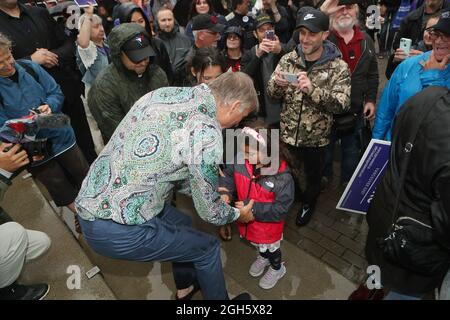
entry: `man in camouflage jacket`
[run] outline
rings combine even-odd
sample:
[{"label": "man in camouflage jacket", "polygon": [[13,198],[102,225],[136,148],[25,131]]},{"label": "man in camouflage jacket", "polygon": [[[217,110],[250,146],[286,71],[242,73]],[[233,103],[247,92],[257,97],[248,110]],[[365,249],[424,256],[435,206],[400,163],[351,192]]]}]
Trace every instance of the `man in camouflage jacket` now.
[{"label": "man in camouflage jacket", "polygon": [[[320,190],[321,174],[323,170],[326,148],[329,143],[329,136],[333,121],[333,114],[342,113],[348,110],[350,106],[350,97],[351,81],[349,69],[346,63],[342,60],[340,51],[336,46],[327,40],[329,24],[328,17],[318,10],[312,9],[303,14],[298,23],[300,44],[291,52],[282,57],[268,84],[268,94],[275,98],[283,98],[280,125],[282,141],[288,144],[294,159],[303,159],[306,179],[306,188],[302,196],[303,207],[297,216],[297,226],[305,225],[309,222],[315,207]],[[287,74],[295,75],[293,80]]]}]

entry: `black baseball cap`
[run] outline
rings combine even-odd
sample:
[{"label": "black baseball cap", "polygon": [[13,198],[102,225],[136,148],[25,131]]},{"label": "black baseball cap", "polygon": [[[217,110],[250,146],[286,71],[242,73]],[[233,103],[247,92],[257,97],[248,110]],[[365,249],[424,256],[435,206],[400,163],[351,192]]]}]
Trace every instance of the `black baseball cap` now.
[{"label": "black baseball cap", "polygon": [[148,38],[144,33],[139,33],[128,40],[124,43],[121,49],[127,56],[132,62],[137,63],[147,58],[151,57],[156,56],[156,54],[152,47]]},{"label": "black baseball cap", "polygon": [[225,36],[227,34],[233,34],[231,33],[237,34],[241,39],[243,36],[241,27],[235,26],[230,26],[226,28],[224,32]]},{"label": "black baseball cap", "polygon": [[339,6],[341,5],[345,5],[360,4],[361,2],[361,0],[339,0],[338,4]]},{"label": "black baseball cap", "polygon": [[255,23],[255,29],[257,29],[263,25],[268,23],[274,25],[274,22],[269,15],[263,14],[259,14],[261,15],[256,16]]},{"label": "black baseball cap", "polygon": [[329,19],[327,15],[321,11],[316,9],[311,9],[306,11],[301,15],[297,21],[296,28],[304,27],[311,31],[315,33],[323,31],[329,31]]},{"label": "black baseball cap", "polygon": [[450,11],[444,11],[440,16],[438,22],[434,25],[430,27],[430,29],[437,30],[442,32],[448,35],[450,34]]},{"label": "black baseball cap", "polygon": [[225,25],[218,23],[218,18],[215,16],[208,14],[199,14],[193,18],[192,26],[192,30],[194,31],[199,30],[206,30],[206,29],[214,32],[218,32],[220,33],[224,31],[225,27]]}]

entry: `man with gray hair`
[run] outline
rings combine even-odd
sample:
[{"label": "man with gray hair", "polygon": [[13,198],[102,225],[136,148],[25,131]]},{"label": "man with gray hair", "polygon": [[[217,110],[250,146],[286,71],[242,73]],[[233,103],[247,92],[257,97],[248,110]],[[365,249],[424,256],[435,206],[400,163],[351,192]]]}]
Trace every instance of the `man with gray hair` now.
[{"label": "man with gray hair", "polygon": [[362,0],[346,0],[344,5],[337,7],[331,17],[331,32],[328,39],[336,45],[341,51],[343,60],[348,64],[351,72],[351,106],[349,111],[342,114],[334,115],[334,124],[330,136],[330,143],[327,148],[324,173],[322,179],[322,187],[328,185],[333,176],[333,161],[336,142],[340,140],[342,158],[340,184],[345,186],[349,181],[359,161],[362,147],[359,136],[365,121],[373,120],[375,113],[375,106],[379,82],[378,65],[373,42],[369,35],[362,31],[358,25],[358,4]]},{"label": "man with gray hair", "polygon": [[220,40],[221,34],[226,27],[218,22],[218,18],[212,15],[208,14],[199,14],[193,18],[192,28],[194,36],[195,41],[194,48],[201,48],[211,46],[217,46],[217,41]]},{"label": "man with gray hair", "polygon": [[251,78],[241,72],[223,74],[208,85],[204,84],[192,88],[168,87],[150,92],[137,101],[119,125],[97,160],[92,166],[77,198],[76,204],[83,233],[90,246],[99,253],[113,258],[138,261],[171,261],[177,290],[176,299],[188,299],[200,288],[205,299],[228,299],[220,257],[220,246],[217,238],[193,229],[191,225],[191,219],[169,204],[175,184],[181,183],[189,189],[197,212],[203,220],[216,225],[223,225],[238,220],[245,223],[254,219],[252,212],[253,201],[241,209],[236,209],[223,202],[217,192],[219,167],[223,152],[222,129],[233,127],[258,106],[258,99]]}]

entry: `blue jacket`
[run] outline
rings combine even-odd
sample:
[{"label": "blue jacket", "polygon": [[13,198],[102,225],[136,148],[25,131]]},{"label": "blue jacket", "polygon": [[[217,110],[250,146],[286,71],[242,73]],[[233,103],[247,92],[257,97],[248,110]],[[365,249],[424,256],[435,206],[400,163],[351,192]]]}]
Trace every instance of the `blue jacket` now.
[{"label": "blue jacket", "polygon": [[450,88],[450,67],[448,64],[444,70],[433,69],[424,71],[420,61],[427,61],[432,51],[428,51],[420,55],[409,58],[402,62],[395,70],[390,80],[385,87],[379,104],[377,110],[372,136],[376,139],[391,140],[391,130],[395,116],[400,110],[405,101],[426,87],[431,86],[441,86]]},{"label": "blue jacket", "polygon": [[[52,113],[58,113],[62,108],[64,97],[59,86],[51,76],[41,67],[37,64],[28,60],[21,60],[32,68],[39,79],[39,83],[21,66],[17,63],[15,63],[16,72],[18,72],[19,78],[18,84],[9,78],[0,78],[0,127],[4,125],[5,121],[12,119],[20,118],[30,114],[30,110],[44,104],[48,104],[52,110]],[[75,145],[75,136],[73,130],[69,124],[63,127],[56,129],[40,129],[36,137],[37,139],[48,138],[52,144],[51,156],[33,165],[39,165],[62,153]]]}]

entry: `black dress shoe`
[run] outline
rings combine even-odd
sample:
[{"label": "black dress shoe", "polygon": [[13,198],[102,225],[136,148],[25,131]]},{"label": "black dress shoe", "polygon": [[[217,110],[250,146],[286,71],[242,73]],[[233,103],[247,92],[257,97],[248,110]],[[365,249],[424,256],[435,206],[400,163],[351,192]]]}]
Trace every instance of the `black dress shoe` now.
[{"label": "black dress shoe", "polygon": [[16,282],[11,285],[0,289],[0,300],[41,300],[48,294],[50,287],[48,284],[25,285],[21,285]]},{"label": "black dress shoe", "polygon": [[175,294],[175,299],[178,300],[191,300],[194,294],[200,290],[200,287],[197,281],[193,285],[193,289],[190,293],[185,296],[181,298],[180,298],[176,295]]}]

